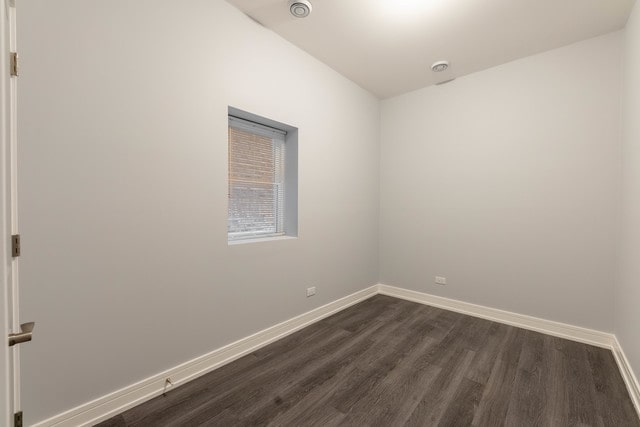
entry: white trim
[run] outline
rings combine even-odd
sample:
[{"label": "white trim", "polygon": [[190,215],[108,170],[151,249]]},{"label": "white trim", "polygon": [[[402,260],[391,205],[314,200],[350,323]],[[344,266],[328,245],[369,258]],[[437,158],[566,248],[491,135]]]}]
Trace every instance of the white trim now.
[{"label": "white trim", "polygon": [[626,386],[639,417],[640,417],[640,384],[616,336],[614,340],[612,351]]},{"label": "white trim", "polygon": [[[10,133],[12,124],[11,117],[11,104],[9,66],[10,37],[11,23],[11,4],[6,0],[0,5],[0,70],[0,210],[1,208],[0,239],[1,244],[0,251],[0,284],[0,330],[2,334],[10,331],[11,325],[10,312],[11,296],[9,290],[12,282],[11,275],[11,256],[9,246],[11,231],[11,192],[10,188],[11,176],[11,163],[10,158],[11,138]],[[5,341],[0,350],[0,425],[11,426],[13,410],[13,368],[11,356],[12,352]],[[6,335],[1,336],[4,340]]]},{"label": "white trim", "polygon": [[613,334],[603,332],[562,323],[483,306],[437,296],[424,293],[391,286],[378,284],[380,294],[391,296],[436,307],[494,321],[575,341],[596,346],[612,349],[615,338]]},{"label": "white trim", "polygon": [[158,374],[82,405],[38,423],[33,427],[58,427],[85,426],[97,423],[162,394],[166,378],[170,377],[174,387],[194,379],[233,361],[271,343],[350,306],[376,295],[378,290],[378,286],[372,286],[266,329]]},{"label": "white trim", "polygon": [[244,244],[249,243],[255,243],[275,241],[288,240],[296,240],[297,238],[296,236],[282,235],[277,236],[270,236],[258,238],[246,239],[228,240],[228,246],[232,246]]},{"label": "white trim", "polygon": [[[9,151],[10,163],[9,168],[10,190],[10,210],[11,234],[19,234],[18,209],[18,135],[17,131],[18,97],[18,76],[10,77],[9,86]],[[9,292],[9,304],[10,328],[15,334],[21,331],[19,279],[19,257],[11,259],[11,280]],[[21,368],[20,345],[14,347],[10,350],[12,362],[13,412],[16,413],[22,409],[21,396]],[[17,42],[17,10],[14,2],[9,9],[9,45],[10,51],[19,53]]]}]

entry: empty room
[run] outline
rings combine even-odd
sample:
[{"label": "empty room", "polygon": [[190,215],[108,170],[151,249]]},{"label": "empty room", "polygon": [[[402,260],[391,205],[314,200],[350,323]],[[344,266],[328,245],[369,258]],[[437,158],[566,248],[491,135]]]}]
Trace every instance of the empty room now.
[{"label": "empty room", "polygon": [[0,323],[8,337],[0,354],[0,427],[259,426],[640,426],[640,4],[633,0],[2,0],[2,133],[2,280]]}]

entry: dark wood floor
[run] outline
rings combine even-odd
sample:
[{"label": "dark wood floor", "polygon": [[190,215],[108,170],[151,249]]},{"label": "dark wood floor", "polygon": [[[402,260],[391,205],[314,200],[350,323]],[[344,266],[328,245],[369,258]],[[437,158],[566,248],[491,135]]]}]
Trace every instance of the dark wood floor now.
[{"label": "dark wood floor", "polygon": [[98,425],[102,426],[350,426],[464,426],[468,425],[485,426],[640,426],[639,420],[610,351],[444,310],[383,296],[375,296],[221,368]]}]

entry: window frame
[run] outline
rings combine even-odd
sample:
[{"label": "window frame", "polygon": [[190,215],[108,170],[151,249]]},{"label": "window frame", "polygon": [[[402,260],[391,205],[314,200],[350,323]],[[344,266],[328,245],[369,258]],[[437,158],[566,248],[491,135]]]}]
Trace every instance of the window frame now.
[{"label": "window frame", "polygon": [[280,186],[283,192],[281,207],[282,211],[278,213],[278,201],[274,199],[274,211],[282,220],[281,225],[276,221],[276,231],[269,230],[264,232],[249,231],[245,233],[239,232],[230,232],[231,180],[230,170],[231,166],[231,152],[229,151],[227,157],[227,165],[228,169],[227,180],[228,201],[227,210],[227,241],[230,246],[240,243],[247,243],[296,238],[298,229],[298,128],[247,112],[230,106],[228,110],[228,122],[227,133],[228,149],[230,149],[230,130],[233,122],[243,122],[242,131],[254,125],[258,136],[267,136],[271,131],[283,135],[284,133],[282,166],[284,170],[284,175]]}]

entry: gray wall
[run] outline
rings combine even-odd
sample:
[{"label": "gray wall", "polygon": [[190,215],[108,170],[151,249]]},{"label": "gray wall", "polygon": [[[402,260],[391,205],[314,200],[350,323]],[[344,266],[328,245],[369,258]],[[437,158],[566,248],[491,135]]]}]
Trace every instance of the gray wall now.
[{"label": "gray wall", "polygon": [[[613,331],[613,285],[615,273],[615,233],[620,174],[620,114],[621,32],[617,32],[499,66],[446,84],[420,90],[382,102],[381,169],[380,278],[383,283],[604,331]],[[435,275],[448,277],[447,286],[433,284]]]},{"label": "gray wall", "polygon": [[640,4],[636,3],[625,30],[625,69],[623,111],[623,155],[622,160],[623,172],[622,209],[620,235],[620,273],[616,287],[615,322],[615,332],[636,374],[640,375]]},{"label": "gray wall", "polygon": [[[23,403],[28,425],[157,373],[284,320],[377,283],[378,241],[378,174],[379,103],[374,97],[220,0],[179,2],[163,0],[111,1],[57,0],[20,0],[19,5],[19,32],[21,64],[19,116],[20,150],[20,215],[24,254],[21,259],[22,319],[37,321],[37,340],[23,348]],[[292,240],[227,246],[227,109],[229,105],[299,127],[299,238]],[[305,288],[315,284],[318,294],[307,300]]]}]

